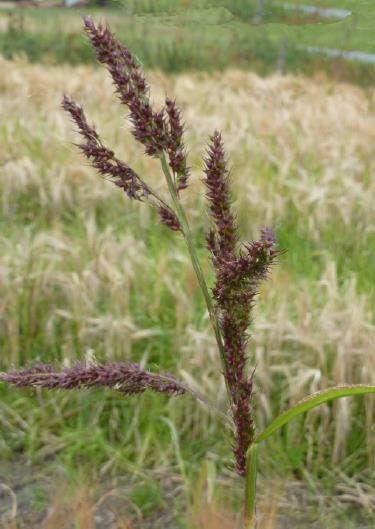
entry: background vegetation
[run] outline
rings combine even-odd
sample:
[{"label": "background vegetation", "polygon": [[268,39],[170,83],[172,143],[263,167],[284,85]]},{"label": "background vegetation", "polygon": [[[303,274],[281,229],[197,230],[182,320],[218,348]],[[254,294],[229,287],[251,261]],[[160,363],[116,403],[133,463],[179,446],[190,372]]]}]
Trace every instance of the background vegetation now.
[{"label": "background vegetation", "polygon": [[[261,292],[249,347],[256,369],[258,418],[260,426],[278,411],[311,391],[334,384],[374,381],[374,250],[375,94],[373,88],[338,83],[321,73],[312,78],[276,74],[264,79],[244,69],[255,61],[255,69],[274,69],[275,63],[255,56],[258,29],[246,23],[239,3],[231,2],[203,11],[170,9],[170,1],[126,4],[129,15],[119,10],[100,11],[147,64],[175,74],[150,73],[155,103],[160,105],[165,92],[176,96],[184,111],[193,166],[191,187],[184,195],[203,259],[206,255],[203,240],[207,222],[202,184],[202,157],[205,142],[215,127],[222,130],[231,161],[234,202],[244,239],[251,237],[262,224],[273,224],[285,253]],[[84,104],[106,141],[162,191],[163,181],[157,163],[144,158],[132,140],[106,74],[89,63],[93,59],[80,33],[80,11],[26,10],[23,27],[12,33],[7,16],[1,39],[5,58],[0,60],[0,345],[0,370],[39,360],[69,364],[81,358],[130,359],[175,372],[222,407],[226,399],[216,350],[194,274],[181,242],[161,227],[149,209],[129,202],[110,184],[99,179],[74,150],[72,127],[59,107],[62,92],[70,93]],[[19,484],[19,474],[45,477],[29,490],[27,519],[37,518],[54,486],[42,480],[47,476],[64,478],[71,484],[87,481],[89,493],[115,486],[121,490],[134,527],[204,527],[196,516],[201,500],[223,504],[225,498],[234,510],[237,502],[228,441],[217,417],[188,397],[171,401],[151,394],[125,401],[113,393],[56,394],[22,391],[0,386],[0,481]],[[267,504],[277,505],[280,518],[289,527],[371,527],[374,521],[374,399],[341,400],[306,415],[309,434],[303,437],[299,421],[273,439],[273,459],[260,458],[260,484]],[[234,50],[228,44],[232,29],[245,27],[254,32]],[[272,475],[272,495],[261,474]],[[322,38],[331,38],[326,25],[318,27]],[[282,28],[269,26],[270,41]],[[7,60],[23,49],[35,65],[24,55]],[[369,2],[355,3],[362,14]],[[362,79],[371,85],[371,68]],[[341,2],[342,7],[352,7],[353,2]],[[335,22],[338,32],[344,22]]]},{"label": "background vegetation", "polygon": [[[334,6],[352,10],[352,15],[341,20],[282,9],[282,2],[251,0],[123,0],[119,2],[109,2],[105,8],[93,5],[74,9],[58,8],[34,8],[19,10],[3,10],[3,15],[0,19],[0,52],[8,58],[24,52],[30,60],[57,64],[64,62],[75,64],[94,62],[94,57],[81,35],[80,22],[83,15],[89,13],[110,21],[111,25],[136,53],[146,67],[156,68],[172,73],[190,70],[206,70],[221,69],[235,65],[246,69],[250,67],[262,75],[268,74],[275,70],[308,74],[323,70],[338,80],[355,80],[363,84],[375,83],[375,65],[338,59],[334,60],[307,50],[310,46],[375,53],[375,44],[371,36],[375,29],[375,15],[371,0],[340,0]],[[316,0],[309,2],[297,0],[294,5],[306,3],[324,7],[330,6],[329,2]],[[260,23],[256,23],[258,11]]]}]

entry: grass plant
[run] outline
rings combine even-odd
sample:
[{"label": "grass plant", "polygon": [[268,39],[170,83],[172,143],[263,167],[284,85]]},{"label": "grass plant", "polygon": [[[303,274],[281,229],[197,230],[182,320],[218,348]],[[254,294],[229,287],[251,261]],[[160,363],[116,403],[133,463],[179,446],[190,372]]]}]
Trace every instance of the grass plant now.
[{"label": "grass plant", "polygon": [[[214,330],[228,392],[235,433],[235,456],[238,474],[246,476],[245,499],[245,528],[255,525],[254,511],[257,445],[269,438],[272,433],[303,412],[341,396],[373,392],[375,388],[368,383],[342,386],[321,391],[293,406],[277,418],[256,437],[253,428],[253,408],[251,403],[253,375],[245,370],[248,316],[259,281],[274,258],[274,240],[270,230],[264,230],[259,240],[245,246],[237,253],[237,237],[234,218],[230,209],[230,197],[227,185],[228,172],[220,134],[214,133],[206,160],[205,172],[211,213],[216,228],[207,235],[208,250],[212,253],[216,279],[212,299],[206,285],[203,271],[199,263],[201,251],[189,228],[185,212],[179,196],[187,186],[189,174],[182,135],[183,131],[179,113],[173,100],[166,100],[164,112],[153,112],[143,76],[132,56],[113,37],[111,33],[87,20],[86,29],[101,62],[107,64],[121,101],[129,107],[134,137],[146,148],[146,154],[160,160],[172,199],[171,205],[132,169],[117,158],[111,150],[104,146],[95,130],[88,124],[81,108],[68,98],[64,99],[64,106],[75,122],[84,140],[80,147],[97,170],[108,176],[132,199],[142,201],[151,199],[162,224],[182,235],[187,244],[193,269],[207,304],[209,318]],[[95,361],[80,366],[76,365],[57,373],[50,368],[39,365],[31,369],[2,374],[2,380],[25,386],[57,388],[85,387],[93,385],[109,385],[126,393],[143,391],[148,387],[169,393],[197,393],[193,388],[168,376],[147,372],[141,367],[113,363],[101,366]],[[29,305],[23,300],[26,322],[30,322]],[[183,475],[182,454],[177,449],[177,460]],[[173,423],[166,423],[171,425],[176,449],[178,445]],[[121,380],[116,377],[120,368]]]}]

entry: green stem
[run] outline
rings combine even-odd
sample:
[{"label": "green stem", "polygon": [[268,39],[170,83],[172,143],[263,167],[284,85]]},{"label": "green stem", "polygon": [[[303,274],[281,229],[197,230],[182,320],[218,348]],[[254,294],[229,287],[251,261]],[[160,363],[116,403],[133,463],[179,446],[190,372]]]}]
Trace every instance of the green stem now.
[{"label": "green stem", "polygon": [[226,364],[225,353],[221,334],[218,322],[207,285],[204,276],[193,241],[192,236],[186,215],[179,199],[173,179],[164,153],[163,152],[160,158],[162,167],[167,183],[169,191],[175,207],[177,216],[180,223],[190,256],[199,284],[204,296],[209,315],[210,321],[214,331],[222,362],[224,368],[225,370]]},{"label": "green stem", "polygon": [[[224,348],[218,320],[216,315],[204,276],[193,241],[188,221],[181,203],[164,153],[160,156],[162,168],[167,182],[168,187],[185,240],[199,284],[204,296],[210,319],[215,335],[224,370],[226,370],[226,361]],[[248,448],[246,459],[245,498],[244,521],[244,529],[256,529],[255,509],[257,462],[257,444],[255,443]],[[231,394],[226,380],[229,399],[232,400]]]},{"label": "green stem", "polygon": [[258,444],[254,442],[249,448],[247,452],[246,461],[245,503],[244,514],[244,529],[256,529],[256,516],[255,512],[256,494],[257,465],[257,454]]}]

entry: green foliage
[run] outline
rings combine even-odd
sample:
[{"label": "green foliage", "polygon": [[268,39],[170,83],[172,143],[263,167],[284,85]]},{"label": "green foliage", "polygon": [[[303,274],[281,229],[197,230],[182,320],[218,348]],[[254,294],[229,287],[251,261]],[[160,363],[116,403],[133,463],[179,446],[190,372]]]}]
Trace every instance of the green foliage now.
[{"label": "green foliage", "polygon": [[[262,24],[258,26],[252,23],[257,2],[224,0],[196,1],[145,0],[140,2],[126,2],[103,9],[89,7],[84,11],[76,10],[72,13],[59,9],[25,10],[22,27],[0,32],[0,52],[7,58],[24,53],[32,62],[65,63],[75,64],[93,62],[94,58],[79,28],[79,18],[88,11],[98,18],[113,18],[117,32],[135,52],[147,68],[155,68],[174,73],[189,70],[201,70],[208,71],[230,67],[251,68],[264,76],[282,67],[282,71],[309,74],[321,70],[341,80],[351,80],[366,85],[375,84],[375,66],[312,55],[303,50],[304,46],[318,46],[374,52],[371,39],[367,38],[375,21],[372,15],[368,16],[368,5],[365,1],[356,5],[355,16],[332,23],[329,19],[318,20],[316,24],[305,24],[302,14],[300,23],[296,23],[294,15],[266,2]],[[359,19],[366,22],[366,27],[357,23]],[[293,25],[289,24],[288,16],[293,16]]]},{"label": "green foliage", "polygon": [[140,509],[142,513],[145,517],[149,517],[160,509],[165,507],[165,503],[161,489],[157,482],[153,481],[151,482],[146,482],[146,484],[136,487],[131,493],[129,499]]},{"label": "green foliage", "polygon": [[245,497],[246,495],[245,511],[245,529],[255,529],[256,525],[255,514],[256,498],[257,454],[259,443],[265,441],[275,432],[284,426],[288,425],[291,420],[308,411],[323,404],[339,398],[358,395],[365,395],[375,393],[375,385],[366,385],[339,386],[323,390],[308,396],[276,417],[261,434],[257,436],[255,443],[248,448],[247,459],[246,488]]},{"label": "green foliage", "polygon": [[337,398],[375,393],[375,385],[353,385],[351,386],[344,386],[325,389],[307,397],[275,418],[269,425],[257,438],[257,443],[264,441],[278,429],[289,423],[292,419],[305,412],[326,402],[329,402]]}]

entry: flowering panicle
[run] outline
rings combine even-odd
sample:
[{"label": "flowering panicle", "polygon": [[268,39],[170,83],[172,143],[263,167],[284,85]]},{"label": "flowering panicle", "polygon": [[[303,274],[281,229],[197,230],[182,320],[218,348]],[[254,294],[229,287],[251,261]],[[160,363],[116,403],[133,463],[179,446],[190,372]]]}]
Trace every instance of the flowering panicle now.
[{"label": "flowering panicle", "polygon": [[177,179],[177,190],[187,187],[187,180],[189,173],[186,163],[186,155],[183,140],[183,128],[180,117],[180,113],[176,106],[175,102],[167,98],[165,107],[158,112],[153,111],[150,101],[148,85],[137,60],[127,48],[119,42],[112,31],[107,27],[100,25],[96,26],[90,17],[85,17],[84,24],[86,33],[96,53],[98,61],[105,64],[113,80],[117,94],[121,102],[128,107],[133,128],[132,132],[135,139],[145,146],[146,154],[157,158],[164,152],[168,153],[169,164]]},{"label": "flowering panicle", "polygon": [[167,148],[170,166],[173,172],[177,177],[177,189],[180,190],[187,188],[188,184],[188,179],[190,172],[187,166],[187,159],[185,147],[183,140],[184,126],[181,121],[181,112],[177,107],[175,101],[167,97],[166,99],[165,106],[168,119],[169,130]]},{"label": "flowering panicle", "polygon": [[126,395],[142,393],[148,389],[172,396],[183,395],[186,391],[184,385],[168,374],[151,373],[143,370],[136,363],[117,363],[113,362],[106,365],[96,364],[86,365],[82,363],[78,363],[72,367],[57,371],[52,365],[38,364],[32,367],[21,370],[15,370],[8,373],[0,373],[0,381],[10,383],[20,387],[27,387],[65,390],[74,389],[81,389],[93,387],[107,387],[117,390]]},{"label": "flowering panicle", "polygon": [[85,17],[84,22],[85,31],[96,53],[98,61],[106,65],[115,85],[117,93],[121,102],[128,107],[133,127],[133,136],[144,145],[146,153],[151,156],[158,157],[164,149],[166,142],[166,131],[164,110],[158,113],[153,112],[149,99],[149,88],[136,59],[127,48],[118,41],[108,27],[100,25],[96,26],[90,17]]},{"label": "flowering panicle", "polygon": [[104,146],[95,128],[89,125],[82,107],[78,105],[69,97],[65,94],[62,105],[64,110],[68,112],[78,128],[79,132],[85,141],[78,145],[79,148],[95,169],[102,175],[111,178],[118,187],[122,188],[129,198],[140,200],[149,195],[149,191],[146,185],[142,182],[137,174],[127,165],[115,157],[114,152]]},{"label": "flowering panicle", "polygon": [[136,173],[133,169],[116,157],[113,151],[105,147],[94,127],[90,126],[87,121],[83,108],[75,103],[71,98],[65,95],[62,103],[63,109],[69,113],[73,121],[77,126],[79,132],[85,141],[77,146],[94,168],[102,175],[111,178],[114,183],[126,193],[129,198],[141,201],[147,198],[152,199],[151,203],[156,206],[159,214],[160,222],[175,231],[180,231],[180,224],[173,210],[159,198],[156,194]]},{"label": "flowering panicle", "polygon": [[[96,24],[87,16],[84,22],[85,31],[96,53],[98,61],[105,65],[111,76],[119,99],[128,109],[134,138],[143,145],[147,155],[160,159],[174,206],[169,206],[132,168],[116,157],[114,152],[104,145],[94,127],[89,125],[82,108],[66,95],[63,100],[63,106],[76,125],[83,141],[78,147],[96,170],[102,175],[108,177],[132,199],[149,202],[157,210],[160,222],[173,231],[179,231],[183,234],[205,300],[223,364],[224,375],[228,390],[235,432],[234,454],[238,473],[244,476],[246,472],[246,454],[254,439],[254,428],[252,400],[253,390],[253,373],[248,371],[247,344],[251,311],[258,288],[278,254],[275,237],[269,228],[262,229],[258,240],[239,245],[236,220],[232,210],[227,161],[221,134],[216,131],[211,138],[205,159],[204,176],[212,224],[206,236],[206,244],[211,254],[215,275],[215,283],[210,296],[183,207],[179,200],[179,192],[187,187],[190,173],[184,141],[184,124],[175,101],[167,97],[163,108],[158,112],[154,111],[150,101],[149,88],[138,61],[124,45],[120,43],[108,27]],[[147,372],[134,363],[80,364],[58,371],[51,366],[40,364],[23,370],[0,374],[0,381],[22,386],[56,389],[68,389],[104,386],[115,389],[127,395],[143,392],[148,389],[170,395],[180,395],[191,390],[169,375]]]},{"label": "flowering panicle", "polygon": [[179,231],[181,230],[181,226],[174,212],[172,211],[168,208],[161,204],[158,208],[159,219],[162,224],[169,228],[173,231]]},{"label": "flowering panicle", "polygon": [[214,252],[217,259],[229,258],[234,255],[237,238],[235,221],[234,216],[231,211],[230,203],[231,203],[228,178],[229,174],[226,163],[226,159],[222,139],[220,133],[216,131],[212,137],[205,162],[205,175],[204,182],[208,189],[207,196],[209,200],[210,208],[210,212],[215,224],[215,230],[209,233],[210,240],[209,244],[212,248],[217,246],[218,252]]},{"label": "flowering panicle", "polygon": [[251,405],[253,386],[253,376],[246,371],[247,357],[246,351],[248,338],[247,332],[250,321],[250,312],[260,279],[264,278],[270,265],[276,257],[275,240],[271,230],[267,228],[263,229],[259,240],[245,245],[243,250],[237,250],[237,230],[234,216],[231,210],[231,201],[229,187],[229,175],[221,134],[216,131],[212,137],[205,163],[205,183],[208,189],[209,206],[214,226],[208,232],[206,238],[207,247],[211,253],[216,276],[215,286],[212,290],[224,344],[224,373],[228,386],[232,403],[232,413],[236,430],[236,443],[233,449],[236,461],[237,471],[244,476],[246,469],[246,452],[254,437],[253,415]]}]

